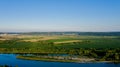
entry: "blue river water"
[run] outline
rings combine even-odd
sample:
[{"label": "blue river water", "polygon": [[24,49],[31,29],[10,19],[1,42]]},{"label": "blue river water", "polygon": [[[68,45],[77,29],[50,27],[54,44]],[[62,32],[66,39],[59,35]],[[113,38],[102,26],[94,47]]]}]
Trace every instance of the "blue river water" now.
[{"label": "blue river water", "polygon": [[17,65],[19,67],[120,67],[120,64],[108,63],[69,63],[55,62],[51,62],[39,61],[29,60],[25,60],[17,59],[15,54],[0,54],[0,65],[9,65],[15,67]]}]

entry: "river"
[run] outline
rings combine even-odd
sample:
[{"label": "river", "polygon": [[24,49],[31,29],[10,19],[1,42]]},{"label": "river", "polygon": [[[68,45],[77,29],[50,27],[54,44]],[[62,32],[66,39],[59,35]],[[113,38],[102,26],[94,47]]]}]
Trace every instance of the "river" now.
[{"label": "river", "polygon": [[55,62],[50,62],[40,61],[28,60],[24,60],[18,59],[16,58],[16,54],[0,54],[0,65],[9,65],[13,67],[17,66],[20,67],[120,67],[120,64],[108,63],[69,63]]}]

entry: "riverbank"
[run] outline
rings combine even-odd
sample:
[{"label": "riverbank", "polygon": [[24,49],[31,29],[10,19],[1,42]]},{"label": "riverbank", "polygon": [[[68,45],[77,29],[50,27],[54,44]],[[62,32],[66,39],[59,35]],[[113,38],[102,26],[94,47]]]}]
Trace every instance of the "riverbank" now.
[{"label": "riverbank", "polygon": [[25,56],[18,56],[16,57],[17,59],[30,60],[43,61],[56,62],[66,62],[79,63],[120,63],[120,61],[98,61],[94,59],[96,58],[77,58],[67,59],[63,58],[65,59],[59,57],[55,58],[52,58],[48,57],[50,58],[46,57],[48,58],[43,57],[39,57]]},{"label": "riverbank", "polygon": [[17,56],[16,58],[18,59],[31,60],[44,61],[57,62],[67,62],[80,63],[91,63],[98,62],[93,58],[71,58],[71,59],[69,58],[65,59],[67,58],[57,57],[56,58],[54,57],[55,58],[51,57],[53,58],[49,57],[44,58],[46,57],[39,57],[25,56]]},{"label": "riverbank", "polygon": [[29,60],[34,60],[41,61],[45,61],[58,62],[77,62],[77,60],[65,60],[59,59],[47,58],[36,57],[26,56],[17,56],[16,58],[20,59]]}]

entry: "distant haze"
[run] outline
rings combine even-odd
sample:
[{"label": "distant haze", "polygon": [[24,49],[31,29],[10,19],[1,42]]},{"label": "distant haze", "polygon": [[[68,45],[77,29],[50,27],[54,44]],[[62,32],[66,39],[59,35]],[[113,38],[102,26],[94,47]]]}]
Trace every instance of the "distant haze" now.
[{"label": "distant haze", "polygon": [[116,31],[120,31],[120,0],[0,0],[0,32],[44,32],[49,31],[47,32],[65,31],[73,31],[90,32],[108,32],[112,31],[112,32]]}]

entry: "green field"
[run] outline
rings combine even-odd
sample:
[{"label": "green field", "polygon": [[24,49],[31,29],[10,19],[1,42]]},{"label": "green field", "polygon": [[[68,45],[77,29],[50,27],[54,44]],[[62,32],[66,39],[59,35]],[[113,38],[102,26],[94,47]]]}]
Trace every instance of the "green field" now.
[{"label": "green field", "polygon": [[8,40],[0,40],[0,48],[43,48],[45,49],[50,48],[52,49],[53,47],[60,48],[99,48],[97,49],[102,48],[120,48],[120,39],[116,36],[117,37],[113,36],[105,36],[107,37],[103,36],[105,37],[101,36],[57,36],[59,37],[55,36],[51,36],[47,37],[48,36],[43,36],[43,38],[42,40],[42,36],[34,36],[28,37],[24,36],[23,38],[19,38],[15,37],[17,38],[12,38]]}]

